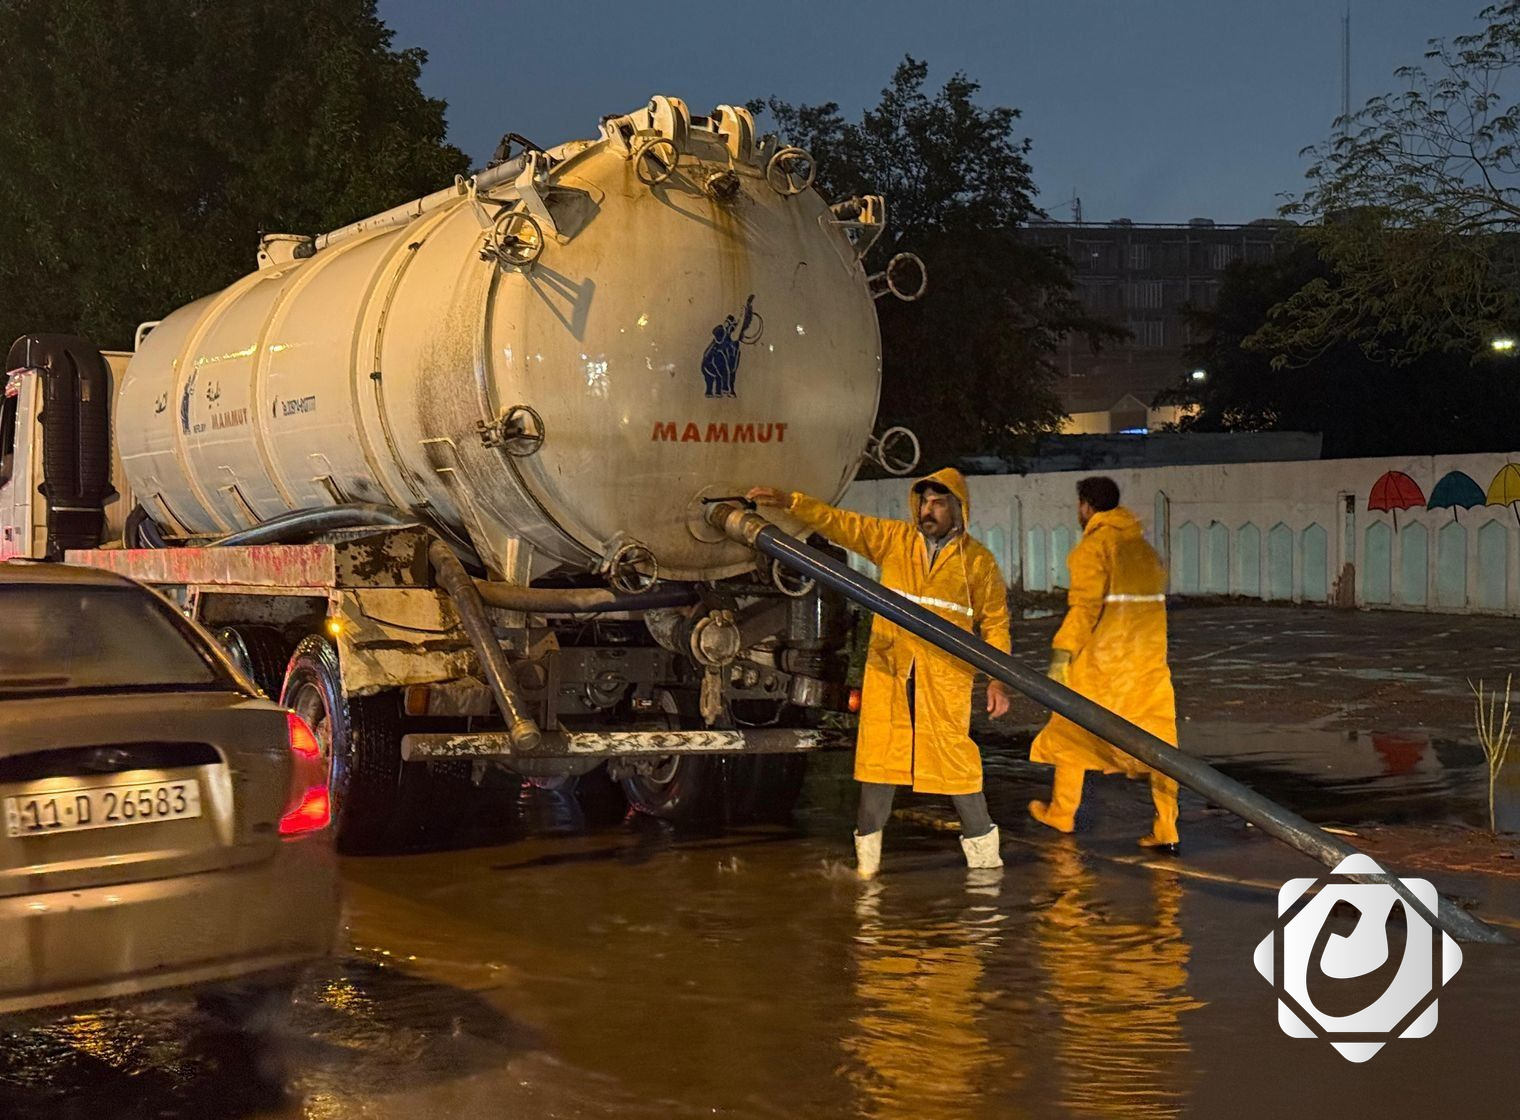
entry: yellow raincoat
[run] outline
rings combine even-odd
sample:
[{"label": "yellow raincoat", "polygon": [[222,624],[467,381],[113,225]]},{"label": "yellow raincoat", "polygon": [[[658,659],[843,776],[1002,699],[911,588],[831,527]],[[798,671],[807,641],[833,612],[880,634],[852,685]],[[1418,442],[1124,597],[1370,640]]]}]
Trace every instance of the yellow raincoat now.
[{"label": "yellow raincoat", "polygon": [[[878,616],[872,623],[865,673],[854,777],[857,781],[911,786],[917,792],[952,795],[975,793],[982,789],[981,754],[969,735],[974,669]],[[1010,634],[1005,585],[993,554],[964,531],[970,512],[968,487],[960,472],[948,468],[926,477],[951,491],[960,502],[962,530],[942,546],[930,568],[928,546],[917,524],[918,497],[910,493],[911,521],[870,517],[832,507],[807,495],[792,493],[788,510],[810,528],[879,566],[881,583],[964,630],[977,626],[984,641],[1007,653]],[[909,712],[906,681],[914,673],[916,722]]]},{"label": "yellow raincoat", "polygon": [[[1067,681],[1069,687],[1174,746],[1177,742],[1174,692],[1167,662],[1165,595],[1166,575],[1158,555],[1145,539],[1138,518],[1123,507],[1093,514],[1068,561],[1070,582],[1068,614],[1053,641],[1053,649],[1072,654]],[[1149,768],[1059,715],[1055,715],[1032,744],[1030,757],[1035,762],[1137,776],[1150,773]]]}]

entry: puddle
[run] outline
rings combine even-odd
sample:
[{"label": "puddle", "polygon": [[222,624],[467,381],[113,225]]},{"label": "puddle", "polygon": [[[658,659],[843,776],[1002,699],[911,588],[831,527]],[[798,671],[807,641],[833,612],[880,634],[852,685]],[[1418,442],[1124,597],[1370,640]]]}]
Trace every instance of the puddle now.
[{"label": "puddle", "polygon": [[[1269,797],[1290,806],[1310,820],[1351,824],[1439,821],[1488,828],[1488,763],[1479,742],[1408,731],[1343,732],[1230,723],[1187,721],[1179,733],[1185,749]],[[1512,754],[1495,785],[1495,820],[1500,831],[1520,832],[1520,758]]]}]

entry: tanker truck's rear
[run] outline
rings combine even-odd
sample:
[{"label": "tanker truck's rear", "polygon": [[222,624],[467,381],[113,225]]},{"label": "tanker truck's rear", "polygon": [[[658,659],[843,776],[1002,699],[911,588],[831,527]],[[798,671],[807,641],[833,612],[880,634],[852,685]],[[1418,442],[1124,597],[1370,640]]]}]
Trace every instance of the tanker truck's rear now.
[{"label": "tanker truck's rear", "polygon": [[312,721],[332,762],[340,840],[351,849],[394,842],[420,812],[448,811],[449,782],[463,794],[499,769],[553,781],[606,764],[638,807],[664,816],[715,810],[715,781],[742,773],[750,808],[784,809],[795,795],[802,752],[817,746],[820,713],[845,706],[842,606],[812,587],[796,586],[705,526],[702,502],[764,482],[837,498],[851,481],[871,436],[881,378],[873,287],[859,259],[881,228],[883,204],[873,197],[827,206],[814,189],[807,154],[756,139],[749,113],[729,106],[695,119],[678,100],[657,97],[641,112],[604,121],[601,139],[523,151],[453,188],[321,237],[266,236],[255,273],[146,327],[115,396],[111,427],[136,510],[124,546],[69,554],[158,584],[214,630],[253,677]]}]

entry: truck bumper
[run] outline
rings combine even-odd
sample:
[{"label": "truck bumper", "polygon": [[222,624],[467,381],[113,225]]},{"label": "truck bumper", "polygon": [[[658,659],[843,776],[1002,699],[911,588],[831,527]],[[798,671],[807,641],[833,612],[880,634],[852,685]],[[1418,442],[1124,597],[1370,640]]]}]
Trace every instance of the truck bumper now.
[{"label": "truck bumper", "polygon": [[[584,759],[691,754],[766,754],[811,752],[845,745],[846,735],[811,729],[750,729],[742,731],[732,730],[616,732],[545,732],[541,746],[527,757],[535,760],[557,758]],[[401,743],[402,758],[408,761],[465,758],[513,758],[509,736],[504,732],[405,734]]]}]

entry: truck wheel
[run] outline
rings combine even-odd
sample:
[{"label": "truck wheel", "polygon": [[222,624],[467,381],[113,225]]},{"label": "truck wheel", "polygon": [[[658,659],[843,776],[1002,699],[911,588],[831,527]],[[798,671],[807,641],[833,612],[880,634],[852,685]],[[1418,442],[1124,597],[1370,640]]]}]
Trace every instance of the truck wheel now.
[{"label": "truck wheel", "polygon": [[649,774],[638,774],[624,780],[624,790],[631,807],[646,814],[682,824],[743,824],[788,821],[801,794],[807,761],[805,755],[767,755],[716,757],[671,756]]},{"label": "truck wheel", "polygon": [[280,697],[291,650],[290,644],[280,632],[270,627],[248,626],[244,627],[226,627],[217,631],[215,636],[239,670],[257,685],[268,698]]},{"label": "truck wheel", "polygon": [[336,650],[324,636],[311,635],[302,640],[290,658],[280,702],[295,711],[312,727],[327,757],[334,832],[338,851],[350,854],[383,852],[403,846],[416,832],[418,804],[427,800],[417,796],[417,774],[407,774],[400,753],[402,722],[398,698],[393,692],[361,697],[344,695]]},{"label": "truck wheel", "polygon": [[724,819],[722,759],[676,755],[662,759],[647,773],[635,774],[622,780],[624,792],[630,806],[641,813],[677,823],[702,824],[720,822]]}]

